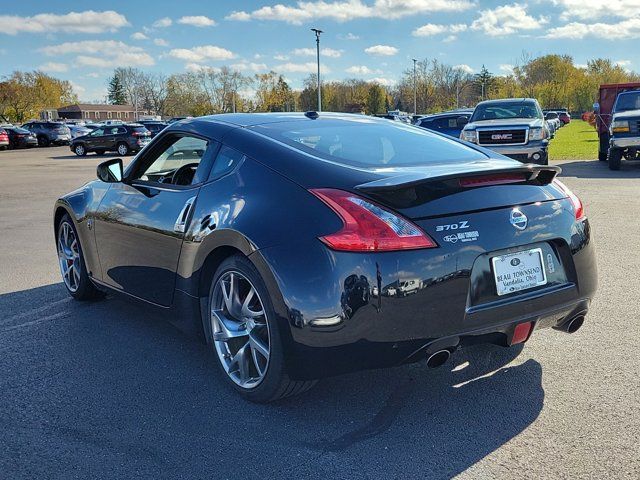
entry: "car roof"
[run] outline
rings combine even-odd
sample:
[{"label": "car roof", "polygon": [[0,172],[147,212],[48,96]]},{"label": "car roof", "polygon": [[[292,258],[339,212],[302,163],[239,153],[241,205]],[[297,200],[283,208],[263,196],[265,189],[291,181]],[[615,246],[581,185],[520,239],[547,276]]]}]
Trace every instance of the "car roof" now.
[{"label": "car roof", "polygon": [[498,99],[486,100],[478,103],[478,106],[481,105],[502,104],[507,103],[532,103],[537,101],[533,98],[509,98],[507,99]]},{"label": "car roof", "polygon": [[[204,122],[214,122],[223,123],[240,127],[249,127],[253,126],[285,122],[314,121],[313,115],[317,112],[278,112],[276,113],[230,113],[191,118],[179,121],[180,125],[187,125],[191,123]],[[385,122],[388,120],[375,117],[358,114],[354,114],[327,112],[318,112],[318,118],[323,118],[351,120],[364,117],[368,119],[373,119],[381,122]]]}]

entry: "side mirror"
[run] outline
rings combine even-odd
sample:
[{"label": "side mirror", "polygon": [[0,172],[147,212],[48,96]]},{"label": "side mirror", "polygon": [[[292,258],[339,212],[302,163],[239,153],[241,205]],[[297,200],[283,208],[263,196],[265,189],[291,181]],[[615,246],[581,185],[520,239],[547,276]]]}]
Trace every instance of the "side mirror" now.
[{"label": "side mirror", "polygon": [[101,163],[97,166],[97,177],[102,181],[108,183],[117,183],[122,181],[123,177],[123,163],[121,159],[112,159]]},{"label": "side mirror", "polygon": [[464,128],[464,126],[468,124],[469,120],[469,117],[465,116],[459,116],[456,121],[458,128]]},{"label": "side mirror", "polygon": [[600,104],[597,102],[596,101],[593,105],[593,109],[595,113],[600,113]]}]

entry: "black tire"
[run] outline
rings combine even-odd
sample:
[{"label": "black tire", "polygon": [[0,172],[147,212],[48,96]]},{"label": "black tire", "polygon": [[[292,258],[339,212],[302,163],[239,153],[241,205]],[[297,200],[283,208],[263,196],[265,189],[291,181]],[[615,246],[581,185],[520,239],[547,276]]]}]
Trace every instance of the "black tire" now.
[{"label": "black tire", "polygon": [[622,150],[614,148],[610,148],[608,154],[608,161],[609,169],[614,170],[620,170],[622,161]]},{"label": "black tire", "polygon": [[116,150],[118,154],[118,155],[125,156],[129,154],[131,150],[129,146],[124,142],[121,142],[116,145]]},{"label": "black tire", "polygon": [[78,156],[84,156],[87,154],[87,150],[85,146],[82,144],[78,144],[74,146],[74,153]]},{"label": "black tire", "polygon": [[43,135],[41,135],[37,137],[38,145],[40,147],[48,147],[50,146],[50,142],[47,136]]},{"label": "black tire", "polygon": [[68,292],[75,300],[82,301],[92,300],[104,297],[104,293],[97,289],[89,277],[84,260],[82,246],[74,223],[68,214],[64,214],[56,227],[56,248],[59,252],[58,238],[64,225],[68,224],[73,232],[77,242],[79,254],[79,279],[76,291],[74,291],[65,283],[63,278],[63,283]]},{"label": "black tire", "polygon": [[210,287],[207,312],[211,312],[215,286],[218,280],[226,273],[230,271],[238,272],[248,279],[254,286],[262,303],[269,330],[270,352],[269,362],[262,381],[251,389],[244,388],[235,383],[226,372],[215,349],[213,337],[213,327],[211,318],[205,319],[204,328],[207,342],[212,348],[220,372],[230,386],[246,400],[258,403],[267,403],[290,396],[296,395],[308,390],[316,384],[318,380],[297,381],[290,378],[286,371],[282,338],[274,309],[265,284],[255,266],[245,257],[241,255],[234,255],[224,260],[214,274]]},{"label": "black tire", "polygon": [[607,161],[608,157],[609,144],[610,138],[608,133],[602,133],[599,138],[599,148],[598,157],[599,161]]}]

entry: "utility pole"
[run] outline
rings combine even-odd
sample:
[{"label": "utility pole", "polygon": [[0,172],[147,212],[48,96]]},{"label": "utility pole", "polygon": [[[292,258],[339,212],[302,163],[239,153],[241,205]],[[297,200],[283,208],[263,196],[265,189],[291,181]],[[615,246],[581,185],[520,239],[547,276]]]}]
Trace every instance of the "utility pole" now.
[{"label": "utility pole", "polygon": [[317,111],[320,112],[322,111],[321,96],[321,91],[320,68],[320,34],[324,32],[315,28],[310,29],[315,33],[316,38],[317,56]]},{"label": "utility pole", "polygon": [[417,60],[412,58],[413,62],[413,73],[414,93],[414,115],[417,115],[417,85],[416,68],[416,64]]}]

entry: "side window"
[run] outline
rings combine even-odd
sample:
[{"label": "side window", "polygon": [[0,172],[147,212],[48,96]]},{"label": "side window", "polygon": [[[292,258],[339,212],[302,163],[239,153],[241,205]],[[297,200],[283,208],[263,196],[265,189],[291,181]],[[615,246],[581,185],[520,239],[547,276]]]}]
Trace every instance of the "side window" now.
[{"label": "side window", "polygon": [[226,146],[222,146],[216,158],[209,176],[209,180],[217,178],[234,169],[237,164],[244,158],[244,154],[236,150]]},{"label": "side window", "polygon": [[190,185],[196,177],[196,172],[209,146],[209,141],[198,138],[187,136],[169,136],[159,148],[151,152],[149,156],[144,157],[144,163],[141,167],[136,178],[145,181],[181,185]]},{"label": "side window", "polygon": [[430,120],[422,120],[420,124],[420,126],[424,128],[431,129],[433,128],[432,121]]},{"label": "side window", "polygon": [[113,130],[115,130],[114,134],[126,134],[127,132],[126,128],[124,127],[118,127]]},{"label": "side window", "polygon": [[90,135],[91,136],[103,136],[104,134],[104,130],[101,128],[97,128],[99,129],[95,129]]},{"label": "side window", "polygon": [[446,120],[448,120],[448,128],[450,129],[454,129],[458,127],[457,122],[457,118],[459,117],[450,117]]}]

